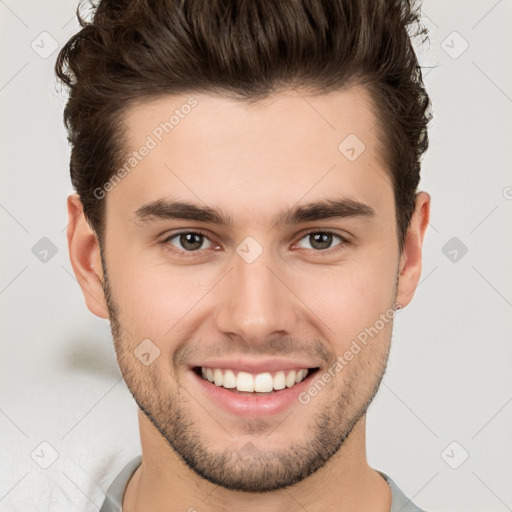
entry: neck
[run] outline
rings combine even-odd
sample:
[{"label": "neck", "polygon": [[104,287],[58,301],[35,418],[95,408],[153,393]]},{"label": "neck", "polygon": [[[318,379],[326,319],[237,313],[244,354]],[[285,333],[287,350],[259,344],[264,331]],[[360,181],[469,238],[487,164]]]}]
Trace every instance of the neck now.
[{"label": "neck", "polygon": [[170,512],[177,510],[207,512],[220,512],[238,510],[253,512],[264,510],[270,512],[286,511],[317,512],[328,510],[342,510],[346,512],[365,510],[369,512],[390,512],[391,494],[389,486],[382,477],[367,464],[366,456],[365,415],[361,418],[336,454],[321,468],[305,479],[291,487],[266,493],[251,493],[229,490],[213,484],[194,473],[175,453],[143,413],[139,413],[143,461],[130,480],[123,499],[123,512]]}]

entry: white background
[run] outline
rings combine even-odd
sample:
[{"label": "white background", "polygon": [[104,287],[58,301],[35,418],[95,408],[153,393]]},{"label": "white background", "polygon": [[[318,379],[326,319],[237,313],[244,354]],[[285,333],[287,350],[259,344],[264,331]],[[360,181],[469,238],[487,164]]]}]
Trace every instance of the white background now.
[{"label": "white background", "polygon": [[[425,73],[425,82],[435,108],[430,131],[431,146],[424,160],[421,188],[432,195],[431,227],[426,237],[423,276],[414,301],[397,318],[389,367],[378,395],[368,414],[368,454],[370,465],[389,474],[412,500],[427,511],[502,512],[512,509],[512,314],[511,225],[512,210],[511,135],[512,91],[511,54],[512,1],[427,0],[423,9],[432,44],[419,54]],[[75,0],[27,1],[0,0],[1,73],[0,77],[1,153],[0,223],[2,238],[0,285],[1,316],[0,511],[95,511],[101,506],[105,489],[123,465],[140,451],[135,405],[119,374],[108,324],[89,313],[71,269],[66,246],[66,196],[72,192],[68,174],[69,152],[62,120],[63,96],[56,91],[53,69],[57,50],[44,59],[30,46],[34,40],[39,52],[51,50],[51,38],[61,47],[77,29]],[[42,237],[49,238],[58,252],[44,264],[31,250]],[[442,249],[454,236],[467,247],[466,255],[449,247]],[[59,456],[47,470],[39,466],[50,463],[53,451]],[[466,452],[470,455],[457,470],[449,466],[459,464]]]}]

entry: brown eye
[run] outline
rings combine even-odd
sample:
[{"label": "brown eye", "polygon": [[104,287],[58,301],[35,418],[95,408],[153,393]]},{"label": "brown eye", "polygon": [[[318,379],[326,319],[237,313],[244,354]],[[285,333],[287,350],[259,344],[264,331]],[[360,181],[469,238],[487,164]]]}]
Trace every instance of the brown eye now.
[{"label": "brown eye", "polygon": [[[321,251],[332,248],[334,239],[338,239],[340,243],[334,245],[339,245],[345,241],[342,237],[331,232],[311,232],[301,239],[298,245],[299,247],[309,249],[313,249],[317,251]],[[302,245],[305,239],[307,245]],[[309,247],[307,246],[309,243]]]},{"label": "brown eye", "polygon": [[179,233],[172,236],[167,239],[166,242],[169,243],[178,249],[185,250],[183,251],[190,252],[197,251],[202,248],[205,241],[207,241],[211,244],[206,237],[206,236],[200,233],[190,232],[182,232],[184,233]]}]

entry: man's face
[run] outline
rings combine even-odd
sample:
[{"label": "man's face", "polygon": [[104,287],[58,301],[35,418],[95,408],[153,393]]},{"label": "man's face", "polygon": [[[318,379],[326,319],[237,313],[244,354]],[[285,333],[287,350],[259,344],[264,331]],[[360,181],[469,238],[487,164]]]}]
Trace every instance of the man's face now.
[{"label": "man's face", "polygon": [[[339,448],[366,411],[384,375],[391,338],[391,310],[395,301],[399,257],[393,191],[388,171],[382,166],[377,145],[378,130],[364,90],[356,88],[315,97],[288,91],[251,105],[208,95],[193,95],[198,104],[167,133],[155,129],[186,102],[190,96],[170,96],[132,108],[126,119],[130,146],[135,152],[151,138],[156,144],[107,195],[104,264],[109,280],[105,283],[115,345],[122,373],[139,406],[182,459],[199,475],[227,488],[249,491],[267,491],[293,484],[319,469]],[[269,374],[255,379],[265,387],[270,382],[280,387],[294,368],[311,370],[300,384],[263,394],[218,387],[200,375],[209,368],[229,386],[238,373]],[[167,203],[178,202],[213,210],[231,222],[227,225],[206,219],[174,218]],[[315,203],[333,204],[338,201],[346,202],[339,216],[329,216],[320,208],[305,209],[309,214],[293,219],[278,215]],[[352,350],[352,359],[343,355]]]}]

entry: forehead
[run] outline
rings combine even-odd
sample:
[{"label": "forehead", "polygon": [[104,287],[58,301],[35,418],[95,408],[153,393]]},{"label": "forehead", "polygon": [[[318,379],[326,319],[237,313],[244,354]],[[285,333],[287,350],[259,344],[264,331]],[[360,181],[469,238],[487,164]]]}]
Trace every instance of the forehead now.
[{"label": "forehead", "polygon": [[169,196],[191,200],[213,206],[233,206],[233,215],[238,207],[249,217],[256,212],[263,218],[266,204],[270,210],[273,205],[295,203],[304,199],[325,197],[335,192],[363,202],[377,204],[393,198],[389,174],[382,164],[376,121],[368,94],[364,88],[354,87],[349,89],[321,95],[295,90],[273,94],[261,101],[251,103],[207,94],[171,95],[140,103],[129,110],[125,117],[127,144],[130,150],[126,156],[124,177],[109,194],[108,201],[121,204],[126,214],[132,213],[146,202]]}]

